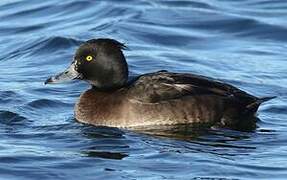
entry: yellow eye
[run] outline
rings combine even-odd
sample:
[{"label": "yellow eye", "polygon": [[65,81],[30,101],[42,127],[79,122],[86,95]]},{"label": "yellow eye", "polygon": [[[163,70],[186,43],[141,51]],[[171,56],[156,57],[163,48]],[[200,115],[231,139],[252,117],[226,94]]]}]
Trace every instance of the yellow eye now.
[{"label": "yellow eye", "polygon": [[90,61],[94,58],[93,57],[89,55],[89,56],[86,57],[87,62],[88,61]]}]

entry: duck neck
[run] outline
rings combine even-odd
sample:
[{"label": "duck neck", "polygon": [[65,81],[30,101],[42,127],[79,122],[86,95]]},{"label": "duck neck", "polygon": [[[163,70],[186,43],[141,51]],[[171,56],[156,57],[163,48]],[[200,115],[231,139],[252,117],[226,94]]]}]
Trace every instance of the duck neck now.
[{"label": "duck neck", "polygon": [[92,89],[99,92],[110,92],[111,93],[116,91],[124,87],[126,84],[124,84],[120,86],[116,86],[104,87],[99,87],[92,85]]}]

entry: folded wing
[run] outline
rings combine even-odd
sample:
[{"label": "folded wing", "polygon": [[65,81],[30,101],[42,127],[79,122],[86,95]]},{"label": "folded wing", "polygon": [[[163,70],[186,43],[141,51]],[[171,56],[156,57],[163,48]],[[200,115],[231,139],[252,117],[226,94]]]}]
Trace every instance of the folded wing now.
[{"label": "folded wing", "polygon": [[247,105],[254,102],[258,100],[258,98],[238,89],[231,85],[209,78],[192,74],[174,73],[169,72],[165,71],[159,71],[159,72],[147,74],[140,76],[135,80],[130,85],[128,94],[130,99],[139,101],[143,103],[158,103],[162,101],[166,101],[174,99],[183,98],[186,96],[215,95],[220,96],[229,100],[236,101],[243,105]]}]

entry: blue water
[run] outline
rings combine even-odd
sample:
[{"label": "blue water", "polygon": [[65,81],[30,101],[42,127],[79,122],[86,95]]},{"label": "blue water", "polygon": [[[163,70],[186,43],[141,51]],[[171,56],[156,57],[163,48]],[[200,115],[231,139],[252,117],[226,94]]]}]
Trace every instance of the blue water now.
[{"label": "blue water", "polygon": [[[152,179],[210,179],[214,178],[237,179],[287,179],[287,27],[287,0],[240,0],[235,1],[219,0],[120,0],[93,1],[89,0],[50,1],[28,0],[0,0],[0,179]],[[75,82],[52,86],[44,86],[43,83],[47,77],[66,68],[70,62],[77,46],[86,40],[101,37],[115,38],[130,47],[125,51],[130,67],[130,75],[136,75],[163,69],[179,72],[192,72],[220,79],[230,83],[257,96],[275,96],[279,97],[263,105],[259,110],[258,128],[253,132],[242,132],[223,129],[206,129],[174,128],[170,130],[156,129],[150,132],[135,132],[121,129],[89,126],[78,123],[73,117],[73,106],[79,95],[89,86],[84,82]]]}]

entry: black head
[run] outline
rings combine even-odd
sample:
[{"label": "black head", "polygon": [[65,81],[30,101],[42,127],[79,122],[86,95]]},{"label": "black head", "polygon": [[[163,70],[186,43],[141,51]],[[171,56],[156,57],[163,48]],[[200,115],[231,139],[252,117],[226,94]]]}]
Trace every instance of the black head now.
[{"label": "black head", "polygon": [[125,85],[127,81],[128,77],[128,66],[122,51],[126,47],[121,43],[112,39],[92,39],[82,44],[77,50],[75,54],[74,59],[71,65],[67,70],[60,74],[56,76],[50,78],[45,82],[50,83],[54,83],[62,80],[73,79],[82,79],[87,81],[96,88],[101,89],[116,89],[121,87]]}]

